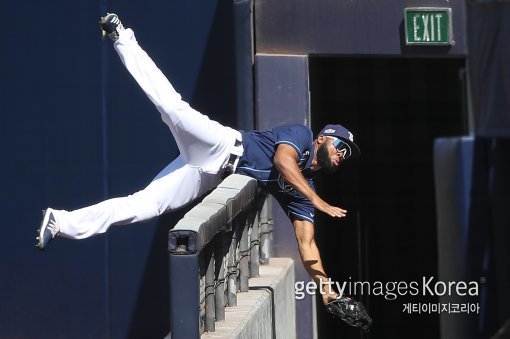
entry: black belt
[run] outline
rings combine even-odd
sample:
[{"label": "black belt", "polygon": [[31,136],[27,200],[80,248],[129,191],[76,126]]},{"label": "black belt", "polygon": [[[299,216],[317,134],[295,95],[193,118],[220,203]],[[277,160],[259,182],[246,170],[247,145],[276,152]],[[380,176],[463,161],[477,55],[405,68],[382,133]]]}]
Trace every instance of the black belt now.
[{"label": "black belt", "polygon": [[[234,173],[235,168],[234,167],[238,158],[240,158],[240,156],[235,154],[230,154],[230,155],[224,167],[222,178],[225,178],[230,175]],[[238,147],[242,145],[242,141],[237,139],[236,140],[234,146],[234,147]]]}]

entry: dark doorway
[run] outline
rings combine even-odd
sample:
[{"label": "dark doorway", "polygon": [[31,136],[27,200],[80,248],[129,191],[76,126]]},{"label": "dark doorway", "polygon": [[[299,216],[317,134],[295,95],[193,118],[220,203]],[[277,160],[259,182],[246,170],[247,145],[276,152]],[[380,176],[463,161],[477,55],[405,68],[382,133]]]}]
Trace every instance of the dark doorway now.
[{"label": "dark doorway", "polygon": [[[318,178],[317,189],[329,203],[348,209],[348,217],[338,221],[322,215],[317,218],[316,236],[326,269],[333,281],[345,282],[368,281],[373,289],[377,281],[384,285],[384,292],[392,288],[391,282],[422,282],[423,277],[437,277],[437,253],[435,199],[433,175],[433,142],[436,137],[443,136],[463,135],[467,133],[467,122],[464,72],[466,60],[458,58],[354,58],[310,57],[310,77],[312,128],[317,133],[328,122],[340,123],[352,130],[363,155],[357,162],[346,161],[335,175]],[[357,295],[365,304],[374,320],[374,326],[366,338],[439,338],[439,314],[409,314],[404,312],[404,304],[437,303],[438,299],[432,296],[399,296],[393,301],[390,294],[376,296],[365,291]],[[317,307],[319,338],[361,338],[361,333],[326,314],[323,307]]]}]

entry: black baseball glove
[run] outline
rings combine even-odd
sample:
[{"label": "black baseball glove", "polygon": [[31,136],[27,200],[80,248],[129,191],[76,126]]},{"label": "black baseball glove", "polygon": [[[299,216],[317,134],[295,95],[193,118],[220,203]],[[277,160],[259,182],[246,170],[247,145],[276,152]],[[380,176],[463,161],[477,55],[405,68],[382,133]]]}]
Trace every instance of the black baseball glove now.
[{"label": "black baseball glove", "polygon": [[360,327],[366,332],[368,331],[372,321],[371,317],[367,313],[365,308],[362,303],[355,300],[347,296],[341,296],[339,295],[336,300],[332,301],[325,305],[328,312],[333,315],[341,319],[350,325],[356,327]]}]

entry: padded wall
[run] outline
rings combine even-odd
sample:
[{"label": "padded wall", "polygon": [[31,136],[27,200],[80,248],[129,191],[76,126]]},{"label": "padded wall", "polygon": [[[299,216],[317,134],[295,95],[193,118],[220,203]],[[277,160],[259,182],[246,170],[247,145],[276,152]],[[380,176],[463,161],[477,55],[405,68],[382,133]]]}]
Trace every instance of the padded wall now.
[{"label": "padded wall", "polygon": [[0,103],[0,175],[4,178],[0,197],[2,244],[0,248],[0,301],[0,338],[117,338],[164,337],[168,332],[168,299],[167,230],[175,224],[182,212],[147,223],[112,229],[108,234],[81,241],[58,239],[43,253],[36,251],[34,238],[41,219],[40,209],[47,207],[74,209],[108,198],[129,194],[144,187],[178,152],[171,136],[156,110],[121,64],[108,39],[102,41],[98,23],[99,17],[107,11],[117,12],[126,26],[133,27],[139,41],[186,99],[196,108],[223,123],[236,126],[235,79],[233,60],[232,5],[228,2],[197,0],[181,2],[151,0],[142,2],[129,1],[65,2],[59,0],[48,2],[31,1],[1,2]]},{"label": "padded wall", "polygon": [[463,138],[442,138],[436,140],[434,150],[435,182],[437,199],[439,278],[444,281],[476,281],[480,287],[479,297],[443,297],[441,302],[474,302],[480,304],[480,314],[464,315],[460,317],[453,317],[449,314],[441,314],[441,330],[442,338],[491,338],[495,333],[510,317],[510,309],[507,302],[509,296],[507,287],[510,282],[510,271],[508,263],[510,237],[508,215],[508,203],[510,196],[510,186],[508,178],[510,163],[508,141],[503,139]]}]

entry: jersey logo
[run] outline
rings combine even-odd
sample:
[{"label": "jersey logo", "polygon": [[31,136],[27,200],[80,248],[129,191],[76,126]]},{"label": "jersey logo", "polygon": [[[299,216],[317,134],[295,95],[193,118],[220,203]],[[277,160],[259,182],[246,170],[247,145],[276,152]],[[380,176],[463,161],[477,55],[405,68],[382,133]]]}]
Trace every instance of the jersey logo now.
[{"label": "jersey logo", "polygon": [[280,189],[280,192],[285,193],[291,195],[296,195],[296,192],[293,187],[286,182],[280,174],[278,177],[278,185]]},{"label": "jersey logo", "polygon": [[[280,174],[278,174],[277,182],[279,187],[279,192],[294,196],[298,195],[298,193],[291,185],[286,182]],[[301,157],[297,160],[297,165],[302,172],[305,168],[310,156],[310,151],[308,150],[303,153]]]}]

